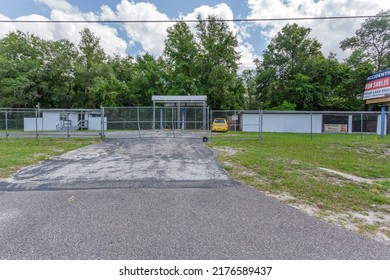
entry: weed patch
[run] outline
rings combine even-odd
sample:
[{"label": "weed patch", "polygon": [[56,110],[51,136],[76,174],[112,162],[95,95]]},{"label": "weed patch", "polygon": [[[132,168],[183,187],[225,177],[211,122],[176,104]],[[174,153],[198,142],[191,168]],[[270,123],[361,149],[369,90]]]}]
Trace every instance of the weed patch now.
[{"label": "weed patch", "polygon": [[[367,212],[388,215],[388,207],[390,203],[390,183],[388,179],[390,172],[390,157],[388,153],[390,146],[390,138],[382,139],[374,135],[364,136],[362,140],[358,135],[316,135],[312,141],[308,135],[298,134],[286,134],[266,133],[263,140],[244,140],[230,141],[214,137],[211,146],[218,151],[219,160],[233,178],[280,199],[280,197],[288,197],[288,199],[281,199],[286,203],[299,203],[317,208],[315,215],[320,217],[324,212],[341,213],[362,213]],[[372,236],[372,232],[389,232],[389,224],[374,223],[366,223],[360,219],[348,227]],[[360,177],[373,180],[373,184],[353,181],[343,177],[320,170],[319,167],[330,169]],[[236,153],[226,153],[227,150],[240,151]]]}]

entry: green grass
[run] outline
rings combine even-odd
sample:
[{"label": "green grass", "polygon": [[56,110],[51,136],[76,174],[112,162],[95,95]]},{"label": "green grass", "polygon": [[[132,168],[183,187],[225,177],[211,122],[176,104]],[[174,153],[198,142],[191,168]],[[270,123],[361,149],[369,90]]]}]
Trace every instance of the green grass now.
[{"label": "green grass", "polygon": [[0,139],[0,178],[4,178],[8,177],[23,167],[31,165],[41,161],[50,159],[53,156],[88,145],[98,142],[98,138],[74,138],[66,139],[50,138],[30,139],[25,138],[21,139],[8,139],[8,141],[4,139]]},{"label": "green grass", "polygon": [[[354,210],[358,211],[374,209],[378,205],[388,205],[390,201],[388,196],[390,176],[390,137],[382,139],[375,135],[364,135],[362,139],[360,135],[314,135],[313,140],[306,134],[287,134],[265,133],[262,140],[240,140],[240,138],[256,138],[256,134],[242,133],[237,135],[238,141],[234,141],[222,135],[213,137],[212,147],[217,148],[228,147],[240,152],[233,155],[224,152],[219,153],[219,160],[232,177],[261,190],[277,194],[286,192],[292,195],[296,200],[315,205],[324,209],[340,211]],[[320,167],[331,169],[365,178],[380,180],[377,184],[371,185],[351,181],[335,175],[328,174],[318,169]]]}]

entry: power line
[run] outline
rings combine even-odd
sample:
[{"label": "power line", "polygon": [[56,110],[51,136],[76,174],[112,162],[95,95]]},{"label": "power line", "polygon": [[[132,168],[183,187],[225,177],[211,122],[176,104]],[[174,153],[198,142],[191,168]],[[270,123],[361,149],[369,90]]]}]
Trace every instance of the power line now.
[{"label": "power line", "polygon": [[[0,23],[49,23],[68,24],[91,23],[109,24],[120,23],[176,23],[181,22],[192,23],[196,23],[200,21],[197,19],[173,19],[171,20],[46,20],[0,20]],[[317,20],[329,20],[352,19],[379,18],[384,18],[389,16],[381,15],[359,15],[355,16],[340,16],[318,17],[301,17],[279,18],[264,18],[242,19],[216,19],[216,21],[221,22],[261,22],[284,21],[294,21]],[[210,21],[208,18],[203,21]]]}]

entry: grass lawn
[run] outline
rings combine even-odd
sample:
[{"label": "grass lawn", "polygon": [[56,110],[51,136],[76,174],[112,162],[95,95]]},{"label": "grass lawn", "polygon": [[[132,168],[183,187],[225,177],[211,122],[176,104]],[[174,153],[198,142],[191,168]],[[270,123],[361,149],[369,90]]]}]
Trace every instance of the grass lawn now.
[{"label": "grass lawn", "polygon": [[[330,213],[336,213],[348,223],[357,218],[350,213],[359,213],[368,216],[375,212],[380,216],[386,216],[383,220],[388,222],[387,217],[390,213],[390,136],[383,139],[375,135],[364,135],[362,139],[360,135],[332,135],[328,134],[314,135],[313,140],[306,134],[289,134],[265,133],[262,140],[240,140],[239,138],[250,138],[248,133],[238,134],[237,142],[222,135],[213,136],[211,147],[217,150],[220,163],[232,177],[295,206],[304,205],[311,207],[317,216],[326,215]],[[373,184],[357,182],[320,170],[321,167],[373,180]],[[383,234],[390,238],[390,231],[389,224],[383,226],[380,222],[369,227],[365,225],[358,226],[358,230],[365,232],[380,228]],[[351,215],[343,215],[347,212]]]},{"label": "grass lawn", "polygon": [[5,178],[10,176],[23,167],[31,165],[41,161],[49,159],[53,156],[88,145],[99,142],[99,138],[72,138],[68,139],[60,138],[49,138],[31,139],[27,138],[19,139],[14,139],[10,138],[8,141],[4,139],[0,139],[0,178]]}]

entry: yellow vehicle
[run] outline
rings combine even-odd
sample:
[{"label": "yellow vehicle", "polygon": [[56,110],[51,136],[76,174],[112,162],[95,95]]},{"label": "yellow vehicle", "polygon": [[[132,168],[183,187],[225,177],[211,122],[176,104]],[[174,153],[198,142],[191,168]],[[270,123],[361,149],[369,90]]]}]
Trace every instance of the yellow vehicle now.
[{"label": "yellow vehicle", "polygon": [[212,124],[212,132],[227,132],[228,130],[228,124],[226,119],[222,118],[215,118]]}]

